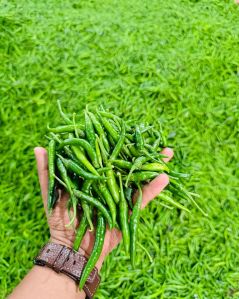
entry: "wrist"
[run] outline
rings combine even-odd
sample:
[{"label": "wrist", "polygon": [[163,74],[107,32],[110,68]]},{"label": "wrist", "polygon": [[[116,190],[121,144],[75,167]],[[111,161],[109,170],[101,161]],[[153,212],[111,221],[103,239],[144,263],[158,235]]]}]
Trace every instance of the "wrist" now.
[{"label": "wrist", "polygon": [[[52,242],[56,244],[63,245],[70,248],[73,248],[73,242],[70,241],[70,240],[63,238],[57,238],[51,237],[50,240],[50,242]],[[105,254],[103,253],[102,253],[95,266],[99,272],[103,264],[105,258]],[[79,253],[88,259],[89,259],[90,255],[90,252],[86,251],[85,249],[80,247],[78,251]]]}]

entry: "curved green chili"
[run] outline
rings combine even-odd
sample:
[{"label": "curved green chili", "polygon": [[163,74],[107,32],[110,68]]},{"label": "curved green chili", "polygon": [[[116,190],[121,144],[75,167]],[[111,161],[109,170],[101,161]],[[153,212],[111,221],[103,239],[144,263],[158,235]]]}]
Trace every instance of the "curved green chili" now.
[{"label": "curved green chili", "polygon": [[140,128],[137,126],[136,125],[135,132],[135,137],[136,147],[139,151],[143,151],[142,150],[144,147],[144,142],[143,137],[140,131]]},{"label": "curved green chili", "polygon": [[[113,169],[112,167],[110,170],[106,171],[107,181],[108,187],[111,194],[116,204],[118,203],[120,198],[119,197],[119,187],[116,181],[115,176]],[[107,163],[106,167],[111,167],[111,164],[109,163]]]},{"label": "curved green chili", "polygon": [[120,189],[120,194],[119,211],[120,225],[122,233],[124,246],[125,248],[126,253],[130,252],[129,251],[130,243],[130,233],[128,219],[129,211],[127,202],[124,195],[124,191],[123,187],[121,174],[119,172],[118,177],[119,175]]},{"label": "curved green chili", "polygon": [[[81,204],[82,206],[83,211],[86,216],[87,221],[89,225],[91,231],[95,230],[92,222],[92,214],[93,212],[91,208],[85,200],[82,200]],[[82,191],[89,195],[90,195],[90,189],[92,182],[92,180],[85,180],[82,187]]]},{"label": "curved green chili", "polygon": [[116,159],[119,154],[121,151],[124,144],[125,138],[125,130],[126,132],[124,121],[122,124],[121,134],[119,139],[110,157],[110,160],[112,160]]},{"label": "curved green chili", "polygon": [[82,199],[86,201],[90,204],[93,205],[98,208],[107,221],[109,225],[110,229],[112,229],[113,225],[111,217],[108,211],[104,205],[95,198],[83,192],[78,190],[74,190],[73,193],[74,191],[75,196]]},{"label": "curved green chili", "polygon": [[60,174],[63,181],[67,187],[67,191],[69,192],[71,201],[73,208],[73,216],[69,223],[65,226],[68,227],[74,223],[76,217],[77,201],[74,194],[73,195],[72,189],[71,182],[68,177],[66,168],[65,167],[63,163],[60,158],[57,158],[57,167],[58,169]]},{"label": "curved green chili", "polygon": [[91,144],[84,139],[76,138],[69,138],[67,139],[66,139],[60,143],[59,149],[63,148],[63,147],[68,145],[72,146],[79,146],[83,148],[86,152],[91,160],[94,167],[98,168],[99,166],[99,165],[96,153],[94,149],[95,148],[92,148]]},{"label": "curved green chili", "polygon": [[132,182],[136,182],[147,181],[152,179],[156,177],[160,174],[159,172],[143,171],[138,171],[140,172],[136,172],[131,175],[129,181]]},{"label": "curved green chili", "polygon": [[[75,131],[75,126],[73,125],[62,125],[64,126],[59,126],[55,128],[51,128],[48,126],[47,128],[49,132],[58,133],[74,133]],[[80,137],[85,137],[85,134],[83,130],[82,125],[77,124],[76,127],[78,133]]]},{"label": "curved green chili", "polygon": [[138,226],[140,216],[140,212],[142,201],[142,189],[140,185],[138,185],[139,193],[139,195],[135,204],[133,208],[131,217],[130,218],[130,255],[132,267],[135,268],[136,247],[137,238]]},{"label": "curved green chili", "polygon": [[104,145],[107,151],[109,152],[110,148],[108,141],[108,140],[105,133],[103,128],[100,122],[94,114],[90,112],[88,112],[89,115],[96,131],[98,134],[102,139]]},{"label": "curved green chili", "polygon": [[56,144],[55,140],[52,139],[49,143],[48,152],[48,168],[49,174],[48,172],[49,177],[48,184],[48,198],[47,203],[48,211],[50,212],[54,205],[57,199],[57,196],[55,188],[55,166],[56,148]]},{"label": "curved green chili", "polygon": [[143,156],[136,158],[136,159],[133,164],[127,177],[127,179],[125,185],[127,186],[131,176],[135,170],[140,169],[141,166],[148,160],[149,160],[149,158],[144,156]]},{"label": "curved green chili", "polygon": [[57,100],[57,104],[59,112],[61,116],[65,122],[66,124],[71,125],[72,125],[72,122],[66,114],[62,111],[61,102],[60,100]]},{"label": "curved green chili", "polygon": [[88,160],[85,156],[83,152],[76,146],[72,146],[72,149],[76,157],[82,165],[86,167],[90,172],[96,175],[98,175],[98,172],[97,171],[93,166]]},{"label": "curved green chili", "polygon": [[85,109],[85,127],[86,137],[89,142],[94,149],[95,146],[95,133],[93,125],[91,120],[89,116],[87,111]]},{"label": "curved green chili", "polygon": [[104,218],[99,212],[98,216],[96,232],[94,246],[88,261],[84,269],[83,270],[80,280],[79,287],[82,290],[84,286],[86,281],[94,267],[100,256],[103,248],[105,235],[106,229],[106,224]]},{"label": "curved green chili", "polygon": [[91,180],[106,180],[106,178],[104,177],[98,176],[100,175],[95,175],[91,173],[87,172],[76,163],[74,161],[67,159],[64,158],[60,155],[58,155],[67,169],[73,172],[79,176],[86,179]]},{"label": "curved green chili", "polygon": [[114,226],[115,226],[116,220],[116,206],[114,201],[108,189],[104,183],[99,183],[98,186],[99,190],[103,197],[105,201],[109,208],[111,214],[113,225]]},{"label": "curved green chili", "polygon": [[73,249],[76,251],[78,251],[82,240],[87,230],[88,224],[87,218],[85,213],[83,213],[79,226],[77,230],[75,239],[73,245]]}]

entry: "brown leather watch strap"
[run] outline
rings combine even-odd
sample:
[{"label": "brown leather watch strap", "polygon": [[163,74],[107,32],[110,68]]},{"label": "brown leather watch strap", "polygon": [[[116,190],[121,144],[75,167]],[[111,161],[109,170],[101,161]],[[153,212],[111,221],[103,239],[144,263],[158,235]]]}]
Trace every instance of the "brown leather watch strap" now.
[{"label": "brown leather watch strap", "polygon": [[[52,243],[47,243],[41,250],[38,256],[34,260],[34,264],[41,266],[47,266],[51,268],[58,273],[64,273],[78,283],[80,279],[82,272],[87,262],[87,258],[75,251],[63,245]],[[95,267],[88,278],[84,288],[83,288],[86,294],[87,298],[92,299],[100,282],[100,278],[98,272]]]}]

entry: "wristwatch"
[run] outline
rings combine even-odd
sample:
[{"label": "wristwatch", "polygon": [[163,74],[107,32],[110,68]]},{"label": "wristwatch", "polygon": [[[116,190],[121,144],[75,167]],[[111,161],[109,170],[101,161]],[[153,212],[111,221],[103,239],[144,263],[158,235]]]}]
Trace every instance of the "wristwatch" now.
[{"label": "wristwatch", "polygon": [[[46,266],[52,269],[58,273],[63,273],[72,279],[79,285],[80,278],[83,270],[87,262],[87,258],[82,255],[74,250],[66,246],[50,242],[43,247],[37,257],[35,257],[34,262],[35,265]],[[90,299],[93,298],[98,286],[100,282],[100,279],[97,268],[94,268],[88,278],[83,288],[86,294],[86,297]]]}]

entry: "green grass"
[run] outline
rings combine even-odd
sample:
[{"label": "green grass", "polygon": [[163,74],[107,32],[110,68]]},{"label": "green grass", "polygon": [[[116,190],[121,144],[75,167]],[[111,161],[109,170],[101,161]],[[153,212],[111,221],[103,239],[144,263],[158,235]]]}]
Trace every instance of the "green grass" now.
[{"label": "green grass", "polygon": [[182,0],[176,1],[154,0],[111,1],[107,0],[75,1],[2,0],[0,14],[0,161],[0,297],[4,298],[19,282],[32,266],[32,260],[48,237],[48,231],[40,196],[33,153],[34,146],[47,144],[44,138],[47,123],[55,124],[59,122],[56,106],[56,99],[62,99],[64,107],[70,112],[79,111],[89,102],[93,107],[103,103],[115,112],[138,120],[153,122],[159,118],[169,137],[169,144],[175,145],[175,156],[181,165],[179,169],[194,174],[186,186],[201,195],[199,202],[209,216],[205,217],[189,204],[185,204],[192,210],[191,216],[176,209],[168,210],[155,201],[144,211],[140,228],[140,241],[152,257],[153,263],[141,247],[137,248],[137,268],[133,270],[121,246],[112,253],[105,263],[102,272],[102,283],[95,298],[188,298],[199,299],[239,298],[239,249],[238,156],[239,74],[239,43],[238,8],[232,1],[210,0]]}]

